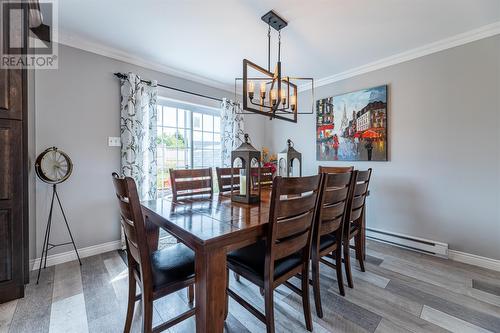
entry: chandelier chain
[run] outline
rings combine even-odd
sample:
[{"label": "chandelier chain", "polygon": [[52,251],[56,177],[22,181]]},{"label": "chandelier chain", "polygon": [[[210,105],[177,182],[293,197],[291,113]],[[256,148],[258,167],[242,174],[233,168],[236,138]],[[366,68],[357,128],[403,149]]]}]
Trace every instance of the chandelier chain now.
[{"label": "chandelier chain", "polygon": [[268,71],[270,71],[271,66],[270,68],[271,48],[271,26],[269,21],[268,26]]},{"label": "chandelier chain", "polygon": [[280,56],[281,54],[281,30],[279,30],[278,35],[278,62],[282,61],[281,60]]}]

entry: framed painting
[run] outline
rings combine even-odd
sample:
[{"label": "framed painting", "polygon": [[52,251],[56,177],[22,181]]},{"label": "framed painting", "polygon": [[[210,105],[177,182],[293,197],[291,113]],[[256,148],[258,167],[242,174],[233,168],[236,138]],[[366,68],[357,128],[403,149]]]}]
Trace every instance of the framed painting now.
[{"label": "framed painting", "polygon": [[316,100],[316,153],[318,161],[388,161],[387,145],[388,141],[387,130],[387,85],[385,85]]}]

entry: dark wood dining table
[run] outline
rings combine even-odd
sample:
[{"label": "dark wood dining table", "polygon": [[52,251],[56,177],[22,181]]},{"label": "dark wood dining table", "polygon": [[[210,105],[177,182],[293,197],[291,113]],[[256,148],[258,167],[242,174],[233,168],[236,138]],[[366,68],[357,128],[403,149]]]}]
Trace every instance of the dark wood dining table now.
[{"label": "dark wood dining table", "polygon": [[223,332],[226,295],[226,256],[227,252],[253,243],[264,235],[268,221],[270,191],[263,189],[260,203],[250,205],[232,202],[229,195],[216,195],[212,198],[185,199],[174,202],[170,199],[160,199],[142,202],[144,214],[147,219],[170,233],[195,252],[195,288],[196,332]]},{"label": "dark wood dining table", "polygon": [[254,204],[245,204],[232,202],[229,195],[216,195],[212,198],[185,199],[174,202],[168,198],[142,202],[145,217],[174,236],[195,252],[195,295],[196,317],[196,332],[208,332],[212,333],[223,332],[226,297],[227,270],[226,261],[226,253],[253,243],[264,235],[268,224],[270,201],[270,190],[263,189],[260,203]]}]

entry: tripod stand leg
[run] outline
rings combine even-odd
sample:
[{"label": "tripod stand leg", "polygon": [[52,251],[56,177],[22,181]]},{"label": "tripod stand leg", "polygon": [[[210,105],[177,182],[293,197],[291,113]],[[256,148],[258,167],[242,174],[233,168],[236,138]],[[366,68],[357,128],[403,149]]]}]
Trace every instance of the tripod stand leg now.
[{"label": "tripod stand leg", "polygon": [[38,272],[37,279],[37,284],[38,284],[40,276],[42,265],[43,260],[44,262],[44,253],[45,255],[45,263],[46,261],[47,253],[48,251],[49,233],[52,217],[53,208],[55,193],[55,189],[54,187],[53,191],[50,209],[49,215],[47,223],[42,251]]},{"label": "tripod stand leg", "polygon": [[76,247],[72,234],[63,209],[61,202],[57,193],[56,191],[55,193],[56,197],[58,202],[61,209],[62,214],[64,218],[65,223],[70,236],[71,240],[73,246],[78,259],[80,265],[82,265],[77,248]]}]

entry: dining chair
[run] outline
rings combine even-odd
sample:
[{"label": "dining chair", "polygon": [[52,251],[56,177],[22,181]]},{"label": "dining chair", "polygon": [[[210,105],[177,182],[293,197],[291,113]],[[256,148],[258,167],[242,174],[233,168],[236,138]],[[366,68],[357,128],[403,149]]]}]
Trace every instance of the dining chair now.
[{"label": "dining chair", "polygon": [[[268,332],[274,332],[274,300],[273,295],[274,289],[283,284],[302,297],[304,315],[307,330],[312,331],[312,323],[309,299],[309,265],[313,226],[321,178],[320,174],[312,177],[289,178],[275,177],[272,186],[269,221],[265,238],[253,244],[231,252],[227,255],[228,274],[230,269],[264,290],[265,315],[229,288],[229,278],[226,296],[230,296],[265,324]],[[301,289],[295,286],[287,281],[299,273],[301,277]],[[226,298],[226,317],[228,312]]]},{"label": "dining chair", "polygon": [[354,171],[354,166],[342,167],[321,166],[318,166],[318,172],[319,174],[324,173],[343,173],[350,172]]},{"label": "dining chair", "polygon": [[[273,175],[274,175],[271,168],[269,167],[261,167],[260,183],[261,187],[271,187],[273,184]],[[252,177],[253,181],[252,183],[254,188],[258,188],[257,187],[259,183],[258,178],[259,177],[254,174],[257,174],[257,168],[252,168],[252,172],[253,176]]]},{"label": "dining chair", "polygon": [[360,268],[363,273],[365,271],[364,262],[364,254],[365,230],[363,214],[365,213],[366,203],[366,197],[369,193],[368,189],[372,171],[370,167],[368,170],[362,171],[355,171],[356,175],[353,181],[353,188],[350,200],[349,207],[348,217],[345,221],[344,228],[343,248],[345,269],[349,288],[353,288],[353,283],[350,262],[350,240],[354,237],[356,258],[359,262]]},{"label": "dining chair", "polygon": [[[323,174],[319,199],[317,208],[316,219],[311,255],[313,289],[317,315],[321,318],[323,317],[320,290],[320,262],[336,270],[339,293],[343,296],[345,296],[342,274],[342,251],[343,229],[349,206],[348,204],[355,172],[346,172],[344,173],[327,173]],[[324,259],[325,255],[335,260],[335,264]]]},{"label": "dining chair", "polygon": [[219,190],[219,193],[223,195],[230,194],[232,191],[239,190],[240,184],[239,176],[240,168],[232,168],[233,178],[231,180],[231,168],[224,168],[216,167],[216,172]]},{"label": "dining chair", "polygon": [[181,197],[191,197],[203,195],[209,195],[211,199],[213,195],[213,181],[212,168],[205,168],[201,169],[169,169],[173,199],[175,202]]},{"label": "dining chair", "polygon": [[[153,310],[153,301],[184,288],[189,288],[189,302],[192,303],[194,295],[193,286],[195,279],[194,271],[195,267],[194,252],[181,243],[158,251],[158,242],[159,228],[151,222],[142,210],[139,199],[135,182],[131,177],[120,178],[116,172],[112,174],[117,199],[120,208],[121,222],[125,235],[128,267],[129,287],[128,304],[124,332],[130,332],[134,312],[135,302],[140,299],[142,300],[142,332],[160,332],[194,315],[196,311],[194,307],[183,313],[153,328],[152,324]],[[142,294],[136,296],[136,283],[139,284]]]}]

